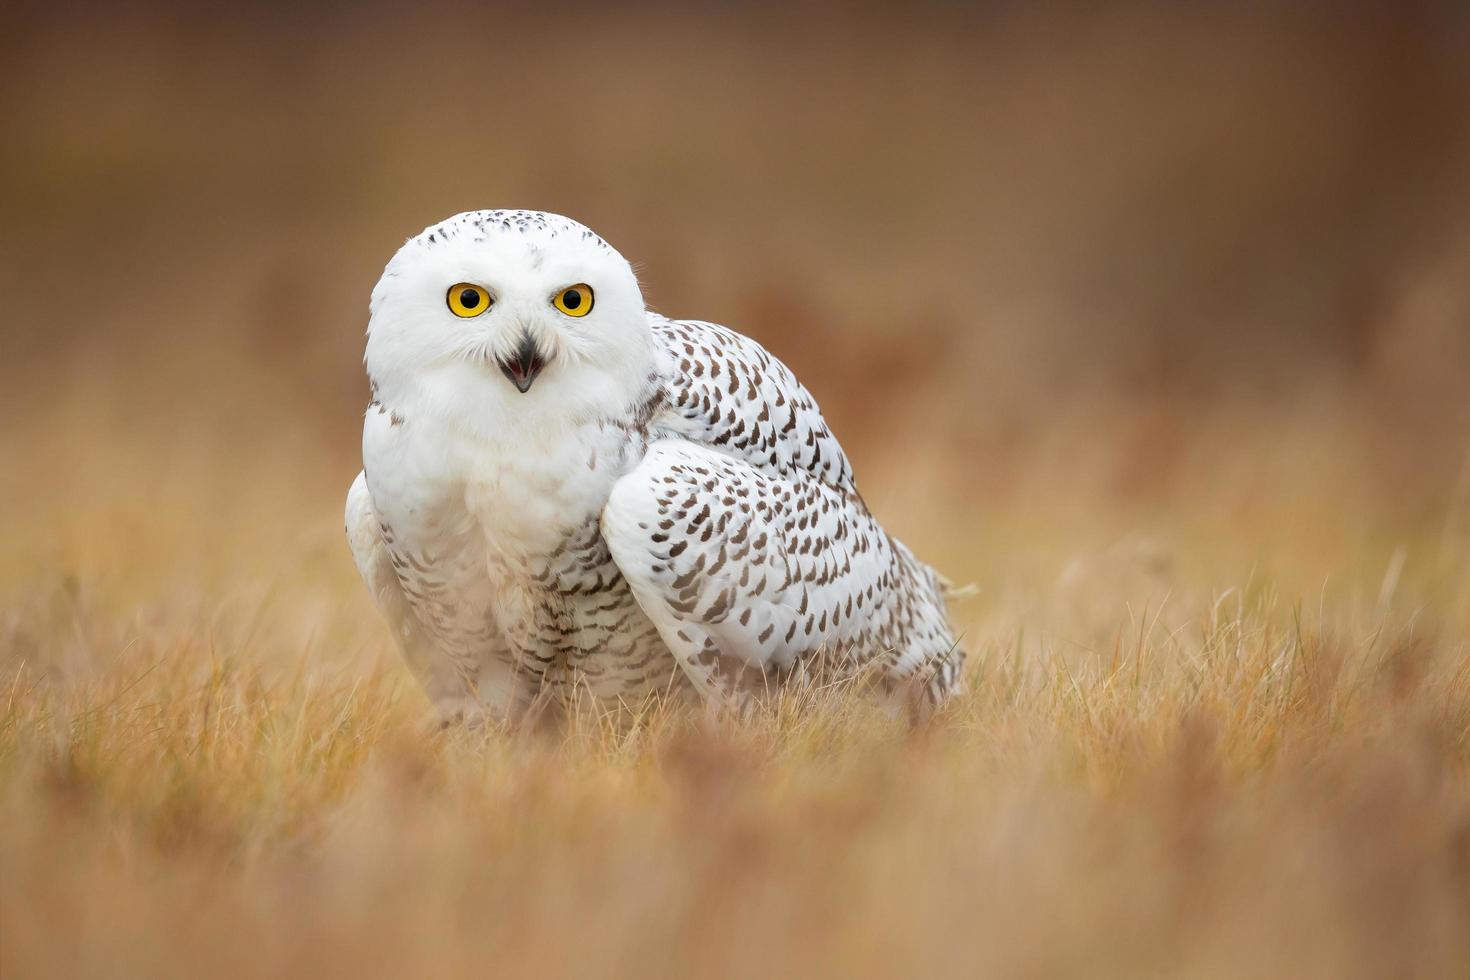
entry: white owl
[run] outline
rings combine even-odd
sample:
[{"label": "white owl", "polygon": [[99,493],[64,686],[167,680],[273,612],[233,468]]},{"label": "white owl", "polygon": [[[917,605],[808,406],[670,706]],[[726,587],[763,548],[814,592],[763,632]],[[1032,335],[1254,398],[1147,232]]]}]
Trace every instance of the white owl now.
[{"label": "white owl", "polygon": [[514,718],[533,706],[564,705],[576,694],[615,706],[664,690],[698,694],[713,711],[744,710],[755,694],[819,663],[845,671],[870,669],[891,701],[923,714],[957,688],[963,657],[946,616],[941,579],[880,527],[858,494],[847,458],[806,390],[783,364],[747,337],[711,323],[671,320],[647,310],[629,262],[591,230],[568,218],[532,211],[479,211],[456,215],[409,240],[392,259],[372,294],[365,361],[373,392],[363,431],[364,468],[348,492],[345,523],[356,563],[411,667],[443,717]]}]

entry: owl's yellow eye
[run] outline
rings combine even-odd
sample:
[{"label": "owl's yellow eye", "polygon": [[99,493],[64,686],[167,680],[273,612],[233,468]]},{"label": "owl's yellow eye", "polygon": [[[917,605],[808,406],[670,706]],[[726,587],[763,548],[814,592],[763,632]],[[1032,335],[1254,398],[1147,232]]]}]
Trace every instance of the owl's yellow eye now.
[{"label": "owl's yellow eye", "polygon": [[491,298],[485,289],[477,285],[469,283],[459,283],[450,287],[447,293],[447,303],[450,310],[457,316],[467,318],[478,316],[487,310],[491,304]]},{"label": "owl's yellow eye", "polygon": [[588,285],[584,283],[566,287],[558,292],[553,298],[553,304],[560,311],[568,316],[580,318],[587,315],[592,309],[594,301],[593,289]]}]

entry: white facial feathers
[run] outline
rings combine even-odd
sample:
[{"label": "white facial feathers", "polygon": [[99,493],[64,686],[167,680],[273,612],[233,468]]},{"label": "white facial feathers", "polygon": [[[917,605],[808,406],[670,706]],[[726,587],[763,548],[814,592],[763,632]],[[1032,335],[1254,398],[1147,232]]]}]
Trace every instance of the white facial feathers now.
[{"label": "white facial feathers", "polygon": [[[372,295],[365,362],[379,399],[397,409],[460,414],[469,422],[489,424],[506,415],[545,422],[621,410],[638,398],[653,367],[653,345],[642,296],[629,263],[600,237],[573,219],[533,211],[479,211],[463,213],[431,227],[408,241],[389,262]],[[452,302],[466,287],[484,292],[463,293],[470,306]]]}]

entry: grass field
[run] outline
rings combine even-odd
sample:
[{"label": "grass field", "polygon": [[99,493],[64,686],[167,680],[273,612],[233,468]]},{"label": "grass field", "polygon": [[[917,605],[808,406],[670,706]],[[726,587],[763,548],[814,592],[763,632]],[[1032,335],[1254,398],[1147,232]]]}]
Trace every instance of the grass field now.
[{"label": "grass field", "polygon": [[[207,9],[155,3],[86,12],[17,5],[0,27],[0,297],[0,977],[575,976],[1460,977],[1470,975],[1470,81],[1467,19],[1437,5],[1359,4],[1329,22],[1294,4],[1196,12],[1145,2],[1061,15],[1019,5],[843,10],[818,5],[523,9],[443,4],[405,19],[397,5]],[[360,362],[368,290],[402,238],[459,209],[500,205],[554,208],[584,219],[634,259],[656,309],[724,321],[761,339],[813,388],[883,523],[952,579],[978,586],[953,612],[969,652],[968,692],[928,727],[909,732],[841,689],[795,695],[739,729],[655,709],[629,730],[586,715],[561,734],[436,730],[354,573],[339,522],[368,396]]]},{"label": "grass field", "polygon": [[[7,522],[7,538],[30,556],[3,569],[14,601],[5,614],[0,749],[0,971],[9,976],[522,975],[793,975],[815,970],[841,975],[1462,976],[1470,952],[1470,489],[1413,527],[1347,499],[1298,493],[1302,450],[1269,437],[1249,445],[1250,493],[1214,489],[1186,474],[1141,531],[1129,509],[998,500],[963,528],[960,568],[982,591],[955,610],[972,653],[968,693],[928,729],[904,731],[843,690],[790,699],[742,730],[712,730],[692,718],[656,711],[629,732],[586,716],[562,736],[428,730],[425,703],[397,661],[338,540],[334,489],[302,459],[285,482],[269,457],[234,461],[201,443],[185,455],[207,474],[248,468],[278,475],[238,483],[181,472],[148,484],[126,457],[162,458],[163,446],[119,447],[106,485],[30,484],[47,541]],[[141,506],[148,489],[209,505]],[[901,519],[920,505],[889,487],[887,507]],[[940,548],[947,531],[909,518],[910,530]],[[1211,474],[1241,462],[1212,456]]]}]

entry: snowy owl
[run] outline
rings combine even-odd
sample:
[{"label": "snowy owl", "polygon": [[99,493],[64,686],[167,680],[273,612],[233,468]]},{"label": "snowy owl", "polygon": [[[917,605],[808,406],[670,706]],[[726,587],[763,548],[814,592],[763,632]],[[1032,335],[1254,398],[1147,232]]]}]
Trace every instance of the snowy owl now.
[{"label": "snowy owl", "polygon": [[512,719],[585,693],[604,705],[630,704],[661,690],[697,697],[715,713],[743,712],[760,692],[825,668],[871,676],[887,702],[923,716],[956,689],[963,657],[945,613],[943,580],[880,527],[857,491],[849,462],[807,390],[787,367],[751,339],[711,322],[671,320],[647,310],[631,265],[603,239],[573,219],[534,211],[475,211],[454,216],[409,240],[389,262],[371,297],[365,359],[373,397],[365,416],[362,469],[346,497],[346,531],[359,571],[441,718]]}]

